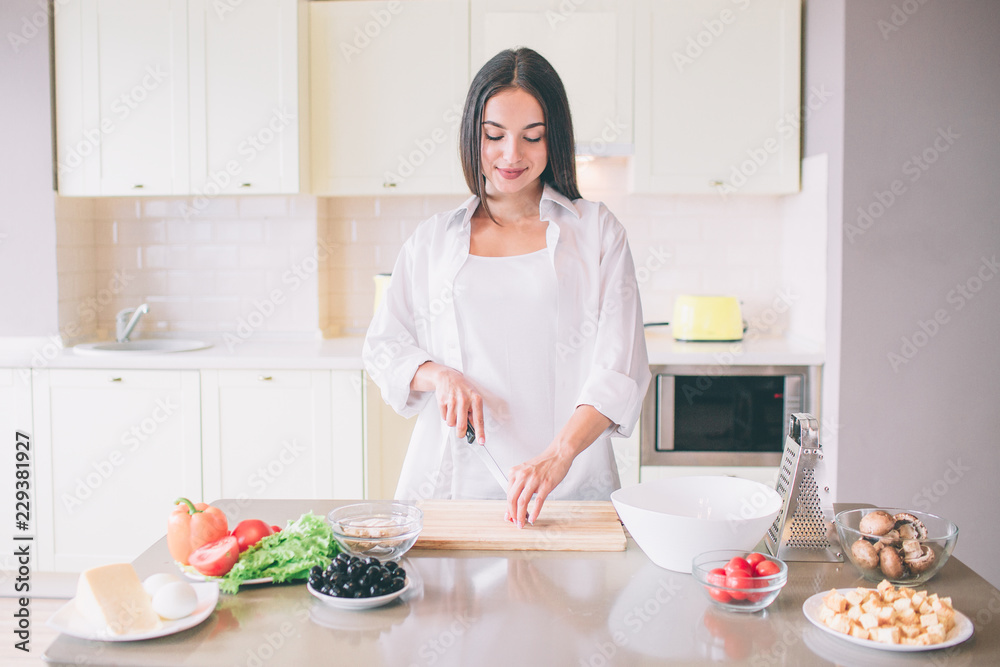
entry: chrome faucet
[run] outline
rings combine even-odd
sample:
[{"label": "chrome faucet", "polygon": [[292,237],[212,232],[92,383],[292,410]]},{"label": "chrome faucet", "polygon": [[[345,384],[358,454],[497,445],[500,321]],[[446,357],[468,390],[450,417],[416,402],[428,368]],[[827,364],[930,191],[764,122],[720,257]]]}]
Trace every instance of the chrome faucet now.
[{"label": "chrome faucet", "polygon": [[129,337],[136,326],[141,316],[149,312],[148,304],[144,303],[136,308],[124,309],[117,313],[115,321],[116,325],[116,341],[120,343],[128,341]]}]

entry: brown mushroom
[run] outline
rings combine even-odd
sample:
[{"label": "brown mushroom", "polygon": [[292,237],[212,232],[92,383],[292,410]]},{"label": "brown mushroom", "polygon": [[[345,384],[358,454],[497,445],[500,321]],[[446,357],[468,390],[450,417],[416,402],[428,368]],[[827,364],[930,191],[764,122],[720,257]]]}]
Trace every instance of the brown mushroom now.
[{"label": "brown mushroom", "polygon": [[925,572],[933,566],[936,559],[934,551],[929,546],[920,546],[918,543],[919,553],[912,558],[908,553],[904,560],[907,568],[914,574],[920,574]]},{"label": "brown mushroom", "polygon": [[887,546],[898,547],[900,546],[900,535],[898,531],[894,529],[892,529],[879,538],[880,543]]},{"label": "brown mushroom", "polygon": [[867,514],[860,520],[859,527],[859,531],[865,534],[876,536],[880,536],[884,535],[894,528],[896,520],[893,516],[882,510],[876,510]]},{"label": "brown mushroom", "polygon": [[903,560],[894,548],[883,548],[880,552],[879,556],[880,560],[880,568],[884,575],[891,580],[902,578],[906,571]]},{"label": "brown mushroom", "polygon": [[895,521],[895,528],[903,539],[925,539],[927,536],[927,530],[925,526],[917,517],[912,514],[903,512],[904,513],[897,513],[894,517]]},{"label": "brown mushroom", "polygon": [[876,569],[879,565],[879,556],[874,546],[863,538],[856,541],[851,548],[852,553],[857,563],[865,569],[872,570]]}]

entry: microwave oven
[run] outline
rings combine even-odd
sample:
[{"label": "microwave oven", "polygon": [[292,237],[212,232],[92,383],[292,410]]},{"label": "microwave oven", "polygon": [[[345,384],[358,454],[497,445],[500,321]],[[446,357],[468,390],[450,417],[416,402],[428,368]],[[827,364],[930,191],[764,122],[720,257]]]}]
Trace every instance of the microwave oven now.
[{"label": "microwave oven", "polygon": [[820,379],[820,366],[669,365],[651,367],[652,380],[644,401],[640,422],[640,465],[721,466],[778,466],[783,452],[786,426],[792,413],[806,412],[818,416]]}]

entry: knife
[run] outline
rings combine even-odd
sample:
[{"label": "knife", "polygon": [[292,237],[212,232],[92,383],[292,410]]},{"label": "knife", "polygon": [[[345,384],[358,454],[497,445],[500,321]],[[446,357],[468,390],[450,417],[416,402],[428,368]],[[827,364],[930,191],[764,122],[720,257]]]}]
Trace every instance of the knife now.
[{"label": "knife", "polygon": [[467,422],[466,439],[470,446],[474,449],[481,460],[502,489],[506,495],[509,482],[485,445],[480,445],[476,443],[476,434],[471,422]]}]

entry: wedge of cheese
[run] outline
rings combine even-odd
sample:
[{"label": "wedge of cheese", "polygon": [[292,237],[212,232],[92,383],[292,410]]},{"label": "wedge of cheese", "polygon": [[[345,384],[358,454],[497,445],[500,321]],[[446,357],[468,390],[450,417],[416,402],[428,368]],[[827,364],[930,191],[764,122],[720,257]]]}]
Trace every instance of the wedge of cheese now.
[{"label": "wedge of cheese", "polygon": [[158,629],[162,627],[160,619],[153,609],[150,599],[132,566],[128,564],[113,564],[87,570],[80,575],[75,602],[77,610],[98,631],[103,630],[113,635],[130,635]]}]

